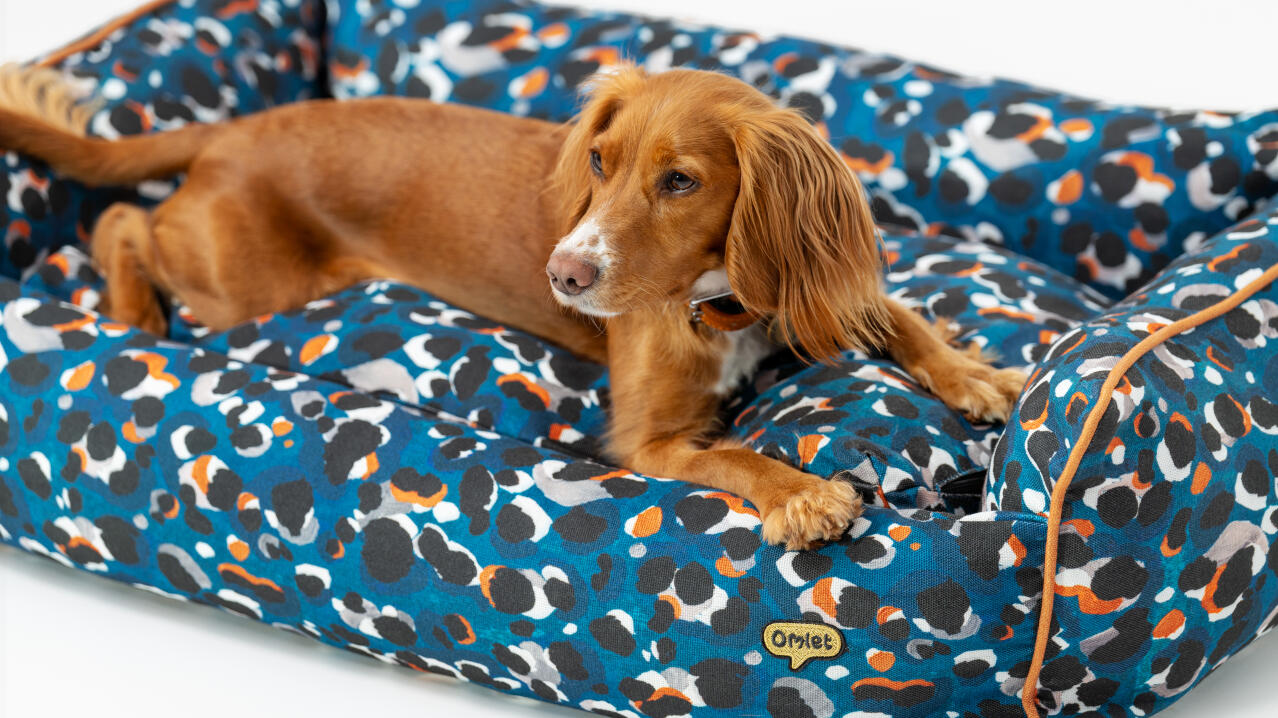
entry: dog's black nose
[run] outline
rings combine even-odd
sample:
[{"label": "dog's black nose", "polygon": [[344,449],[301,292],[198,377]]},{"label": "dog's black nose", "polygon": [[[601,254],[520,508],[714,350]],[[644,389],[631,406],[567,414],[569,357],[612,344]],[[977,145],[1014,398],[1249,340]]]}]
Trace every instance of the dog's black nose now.
[{"label": "dog's black nose", "polygon": [[568,295],[577,295],[593,284],[597,275],[597,266],[568,255],[552,255],[547,265],[546,269],[552,285],[556,291]]}]

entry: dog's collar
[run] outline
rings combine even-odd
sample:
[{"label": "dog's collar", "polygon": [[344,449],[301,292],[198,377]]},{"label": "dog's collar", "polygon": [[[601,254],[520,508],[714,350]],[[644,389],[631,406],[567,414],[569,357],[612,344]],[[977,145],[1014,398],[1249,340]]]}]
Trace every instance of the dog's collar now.
[{"label": "dog's collar", "polygon": [[728,291],[708,296],[692,299],[689,303],[690,319],[693,324],[702,324],[719,331],[730,332],[744,329],[756,323],[760,318],[744,307],[735,297],[733,292]]}]

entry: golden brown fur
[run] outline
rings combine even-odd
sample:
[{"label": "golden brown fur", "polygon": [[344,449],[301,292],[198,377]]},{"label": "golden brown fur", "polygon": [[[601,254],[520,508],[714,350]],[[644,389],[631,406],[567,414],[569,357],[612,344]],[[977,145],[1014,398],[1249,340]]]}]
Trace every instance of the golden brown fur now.
[{"label": "golden brown fur", "polygon": [[[807,122],[737,80],[706,72],[674,71],[655,76],[625,69],[598,79],[576,124],[563,126],[474,109],[399,98],[299,103],[223,124],[113,142],[86,139],[62,126],[0,109],[0,145],[42,157],[63,173],[91,184],[129,183],[186,170],[188,177],[176,194],[152,211],[118,204],[103,215],[93,234],[93,254],[107,275],[107,314],[160,333],[166,328],[153,288],[177,298],[214,330],[297,305],[362,279],[384,276],[421,287],[449,302],[545,338],[610,366],[613,404],[609,451],[628,468],[729,490],[751,501],[761,514],[764,539],[798,549],[839,537],[862,507],[850,485],[816,477],[737,445],[712,440],[731,336],[689,322],[687,305],[697,281],[722,272],[745,307],[769,318],[773,335],[814,360],[829,360],[847,348],[884,349],[924,386],[977,420],[1005,419],[1024,379],[1018,371],[993,369],[976,354],[955,350],[937,329],[884,295],[878,242],[861,188],[838,155]],[[544,272],[549,258],[592,268],[583,291],[551,291]]]}]

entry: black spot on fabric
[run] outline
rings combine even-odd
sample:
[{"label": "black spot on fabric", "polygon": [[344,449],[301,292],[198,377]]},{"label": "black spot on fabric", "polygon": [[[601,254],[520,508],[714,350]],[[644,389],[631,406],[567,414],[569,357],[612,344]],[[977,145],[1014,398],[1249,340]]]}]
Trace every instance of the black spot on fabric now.
[{"label": "black spot on fabric", "polygon": [[783,685],[775,685],[768,691],[766,707],[769,715],[775,718],[818,718],[813,710],[804,699],[802,693],[795,687]]},{"label": "black spot on fabric", "polygon": [[498,535],[504,540],[510,543],[518,543],[532,538],[536,531],[534,520],[515,504],[511,503],[503,506],[498,512],[496,522]]},{"label": "black spot on fabric", "polygon": [[140,472],[136,461],[127,461],[120,469],[110,474],[108,481],[113,495],[122,496],[130,494],[137,489],[140,479]]},{"label": "black spot on fabric", "polygon": [[676,516],[688,532],[694,534],[702,534],[710,528],[723,520],[729,510],[727,504],[722,499],[692,495],[682,499],[675,505],[675,512]]},{"label": "black spot on fabric", "polygon": [[[511,467],[522,467],[531,466],[541,461],[541,453],[536,449],[532,447],[516,447],[503,451],[502,456],[503,463]],[[501,477],[500,471],[496,476]]]},{"label": "black spot on fabric", "polygon": [[837,598],[835,620],[841,625],[857,629],[869,627],[875,619],[880,602],[878,595],[872,591],[855,585],[844,586]]},{"label": "black spot on fabric", "polygon": [[1206,147],[1207,143],[1207,137],[1204,129],[1193,127],[1178,129],[1180,144],[1174,149],[1172,154],[1173,162],[1177,168],[1184,170],[1190,170],[1207,159]]},{"label": "black spot on fabric", "polygon": [[947,101],[937,108],[936,114],[936,118],[941,124],[953,126],[961,123],[970,116],[970,111],[963,99],[958,97],[955,97]]},{"label": "black spot on fabric", "polygon": [[955,203],[965,200],[968,196],[969,188],[966,182],[957,174],[948,168],[940,174],[938,181],[939,197],[946,202]]},{"label": "black spot on fabric", "polygon": [[339,426],[336,433],[324,447],[324,458],[325,472],[330,482],[335,485],[344,483],[356,461],[364,458],[379,446],[382,438],[381,430],[376,426],[365,421],[353,420]]},{"label": "black spot on fabric", "polygon": [[1242,177],[1242,171],[1236,160],[1226,155],[1213,159],[1208,168],[1211,181],[1211,193],[1218,195],[1229,195],[1239,184]]},{"label": "black spot on fabric", "polygon": [[1203,664],[1206,648],[1204,644],[1197,640],[1190,639],[1182,642],[1178,647],[1178,655],[1171,667],[1166,680],[1167,688],[1174,691],[1186,686],[1198,673]]},{"label": "black spot on fabric", "polygon": [[[1152,525],[1164,515],[1171,503],[1172,483],[1164,481],[1158,481],[1140,499],[1140,504],[1136,518],[1141,525],[1146,527]],[[1138,463],[1143,464],[1147,459],[1151,466],[1138,469],[1143,476],[1153,476],[1153,452],[1148,450],[1142,450]]]},{"label": "black spot on fabric", "polygon": [[676,567],[674,559],[669,556],[657,556],[646,561],[640,566],[637,572],[636,588],[640,593],[649,594],[657,594],[669,587],[675,575]]},{"label": "black spot on fabric", "polygon": [[1155,120],[1149,117],[1134,115],[1128,115],[1110,119],[1105,123],[1102,134],[1102,149],[1111,149],[1121,147],[1129,144],[1134,133],[1150,129],[1155,126]]},{"label": "black spot on fabric", "polygon": [[993,180],[989,186],[989,193],[998,202],[1011,205],[1021,205],[1028,201],[1034,193],[1034,186],[1030,183],[1017,177],[1010,173],[1004,173]]},{"label": "black spot on fabric", "polygon": [[[734,527],[722,533],[719,540],[729,559],[736,561],[744,560],[753,556],[761,544],[758,534],[742,527]],[[813,552],[804,552],[799,556],[815,555],[825,557]],[[831,561],[827,557],[825,561]]]},{"label": "black spot on fabric", "polygon": [[87,412],[78,410],[69,412],[63,416],[59,423],[57,434],[58,441],[68,444],[73,444],[85,435],[91,423],[91,415]]},{"label": "black spot on fabric", "polygon": [[1000,112],[995,117],[987,133],[990,137],[997,139],[1012,139],[1023,134],[1037,125],[1039,119],[1033,115],[1008,112]]},{"label": "black spot on fabric", "polygon": [[589,631],[602,648],[622,656],[629,656],[634,652],[636,645],[634,637],[618,618],[612,615],[606,615],[595,619],[589,623]]},{"label": "black spot on fabric", "polygon": [[887,553],[886,547],[871,536],[864,536],[849,544],[845,550],[846,556],[854,562],[864,565],[885,557]]},{"label": "black spot on fabric", "polygon": [[718,635],[734,635],[741,632],[748,626],[750,618],[750,610],[748,604],[739,597],[733,596],[728,599],[725,607],[711,614],[711,627]]},{"label": "black spot on fabric", "polygon": [[5,369],[15,383],[26,386],[36,386],[42,383],[49,375],[51,369],[34,354],[25,354],[10,361]]},{"label": "black spot on fabric", "polygon": [[1116,693],[1120,685],[1117,681],[1106,678],[1098,678],[1079,685],[1077,694],[1080,701],[1089,706],[1101,706],[1109,701]]},{"label": "black spot on fabric", "polygon": [[983,659],[969,659],[971,660],[960,661],[955,663],[952,669],[955,675],[961,678],[970,680],[979,676],[989,669],[991,665]]},{"label": "black spot on fabric", "polygon": [[1210,529],[1221,525],[1227,521],[1233,509],[1236,502],[1232,493],[1228,491],[1220,491],[1202,508],[1199,518],[1199,526],[1204,529]]},{"label": "black spot on fabric", "polygon": [[575,606],[575,593],[571,585],[567,582],[558,578],[551,578],[546,581],[543,590],[549,603],[558,610],[571,611]]},{"label": "black spot on fabric", "polygon": [[492,500],[496,487],[493,476],[483,466],[472,466],[465,471],[459,487],[459,507],[462,513],[470,519],[469,530],[472,535],[482,534],[489,528],[490,519],[487,504]]},{"label": "black spot on fabric", "polygon": [[1137,653],[1150,638],[1153,625],[1147,620],[1148,610],[1144,608],[1132,608],[1114,620],[1113,624],[1114,636],[1108,641],[1095,649],[1090,655],[1091,660],[1103,664],[1117,663],[1128,659]]},{"label": "black spot on fabric", "polygon": [[816,580],[830,570],[833,565],[833,559],[828,555],[814,551],[803,551],[797,553],[791,565],[796,575],[806,583]]},{"label": "black spot on fabric", "polygon": [[[363,531],[363,543],[361,558],[370,575],[377,580],[386,583],[393,583],[405,577],[411,569],[414,559],[412,539],[401,525],[390,519],[376,519],[368,524]],[[423,535],[430,533],[423,530]]]},{"label": "black spot on fabric", "polygon": [[557,353],[551,357],[549,364],[552,372],[557,381],[567,388],[576,391],[585,391],[591,389],[603,376],[605,369],[602,365],[584,361],[563,353]]},{"label": "black spot on fabric", "polygon": [[1040,677],[1041,686],[1053,691],[1064,691],[1080,684],[1086,677],[1087,669],[1075,656],[1066,655],[1046,663],[1043,667]]},{"label": "black spot on fabric", "polygon": [[709,572],[703,564],[696,562],[690,562],[678,570],[674,577],[674,585],[677,597],[687,605],[698,605],[707,601],[713,596],[714,588],[714,582]]},{"label": "black spot on fabric", "polygon": [[191,429],[187,434],[185,438],[186,449],[193,456],[197,456],[208,452],[216,446],[217,441],[215,436],[202,427],[197,426]]},{"label": "black spot on fabric", "polygon": [[1058,546],[1058,564],[1065,568],[1077,568],[1083,566],[1093,558],[1094,553],[1083,538],[1079,534],[1071,532],[1061,532]]},{"label": "black spot on fabric", "polygon": [[190,575],[182,565],[178,558],[169,553],[161,552],[156,557],[157,565],[173,587],[182,592],[193,594],[200,591],[200,586],[196,578]]},{"label": "black spot on fabric", "polygon": [[[312,490],[309,482],[302,479],[280,484],[274,487],[271,492],[272,507],[279,523],[295,535],[299,534],[304,527],[307,513],[313,508],[314,503]],[[411,544],[409,550],[411,554]]]},{"label": "black spot on fabric", "polygon": [[761,592],[763,585],[761,580],[755,577],[748,576],[739,579],[737,588],[738,594],[746,601],[752,603],[758,603],[761,599]]},{"label": "black spot on fabric", "polygon": [[1136,515],[1138,508],[1138,502],[1135,492],[1124,486],[1117,486],[1100,494],[1097,500],[1097,510],[1100,517],[1107,525],[1116,528],[1121,528],[1131,521]]},{"label": "black spot on fabric", "polygon": [[596,561],[599,570],[591,576],[591,586],[596,592],[601,591],[606,587],[611,576],[612,567],[613,563],[610,555],[606,553],[602,553],[597,556]]},{"label": "black spot on fabric", "polygon": [[709,707],[717,709],[731,709],[740,707],[742,703],[742,690],[749,671],[746,666],[727,659],[711,658],[694,664],[688,671],[695,677],[695,684],[702,698]]},{"label": "black spot on fabric", "polygon": [[125,356],[117,356],[108,361],[104,370],[104,378],[108,391],[117,396],[139,385],[148,375],[148,368],[144,363]]},{"label": "black spot on fabric", "polygon": [[598,540],[607,527],[608,523],[606,519],[590,513],[580,506],[575,506],[569,512],[558,518],[553,523],[553,528],[564,540],[576,543],[591,543]]},{"label": "black spot on fabric", "polygon": [[323,582],[319,577],[304,574],[300,574],[295,577],[295,582],[299,590],[308,597],[313,598],[319,597],[323,592],[325,587]]},{"label": "black spot on fabric", "polygon": [[453,97],[468,104],[483,104],[496,89],[496,85],[478,76],[471,76],[457,83],[453,89]]},{"label": "black spot on fabric", "polygon": [[140,560],[136,540],[140,532],[134,525],[116,516],[102,516],[93,523],[102,531],[102,541],[115,560],[126,565],[136,565]]},{"label": "black spot on fabric", "polygon": [[1093,178],[1104,200],[1111,203],[1116,203],[1134,189],[1137,182],[1138,176],[1134,168],[1109,162],[1103,162],[1096,167],[1093,172]]},{"label": "black spot on fabric", "polygon": [[263,602],[276,604],[284,602],[287,597],[278,586],[268,583],[256,581],[236,571],[224,567],[218,572],[222,579],[229,585],[241,591],[252,595],[257,599]]},{"label": "black spot on fabric", "polygon": [[42,500],[48,500],[52,494],[52,485],[42,469],[35,459],[25,458],[18,461],[16,467],[19,475],[25,487]]},{"label": "black spot on fabric", "polygon": [[179,75],[183,91],[199,104],[208,108],[218,108],[221,104],[221,98],[216,86],[204,72],[194,65],[187,65],[181,69]]},{"label": "black spot on fabric", "polygon": [[10,517],[18,517],[18,510],[12,489],[6,484],[3,476],[0,476],[0,513]]},{"label": "black spot on fabric", "polygon": [[970,602],[966,592],[961,585],[951,579],[943,583],[920,592],[915,599],[921,612],[930,625],[949,634],[956,634],[961,630],[966,619],[966,613],[970,608]]},{"label": "black spot on fabric", "polygon": [[677,656],[677,644],[667,636],[662,636],[656,643],[654,652],[657,660],[663,664],[670,664]]},{"label": "black spot on fabric", "polygon": [[1133,210],[1134,215],[1144,230],[1150,234],[1160,234],[1167,230],[1170,220],[1166,210],[1160,205],[1149,203],[1142,203]]},{"label": "black spot on fabric", "polygon": [[1258,496],[1265,497],[1269,494],[1270,479],[1267,469],[1258,461],[1252,460],[1247,462],[1240,476],[1240,480],[1243,487],[1248,493]]},{"label": "black spot on fabric", "polygon": [[529,579],[515,569],[500,566],[493,574],[489,582],[489,595],[496,609],[501,612],[509,614],[518,614],[530,610],[535,604],[535,594],[534,589]]},{"label": "black spot on fabric", "polygon": [[559,641],[550,644],[547,649],[548,657],[558,671],[567,679],[577,681],[586,680],[590,675],[585,668],[582,656],[571,644],[565,641]]},{"label": "black spot on fabric", "polygon": [[1094,246],[1097,259],[1101,265],[1108,267],[1117,267],[1122,265],[1127,258],[1127,248],[1123,238],[1112,232],[1103,232],[1096,236]]},{"label": "black spot on fabric", "polygon": [[1222,607],[1232,605],[1251,584],[1252,576],[1251,565],[1256,548],[1250,544],[1240,549],[1227,561],[1216,586],[1213,601],[1216,605]]}]

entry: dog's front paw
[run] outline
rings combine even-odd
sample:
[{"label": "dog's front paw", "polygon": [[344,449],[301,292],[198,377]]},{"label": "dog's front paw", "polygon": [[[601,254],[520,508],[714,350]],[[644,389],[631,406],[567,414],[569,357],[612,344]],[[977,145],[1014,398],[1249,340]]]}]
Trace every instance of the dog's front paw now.
[{"label": "dog's front paw", "polygon": [[770,544],[784,545],[788,550],[803,550],[812,548],[822,542],[838,540],[863,510],[862,499],[854,487],[845,481],[825,480],[811,476],[809,481],[801,482],[795,492],[779,500],[763,517],[762,538]]},{"label": "dog's front paw", "polygon": [[949,406],[960,411],[971,421],[978,423],[999,423],[1007,421],[1025,385],[1028,376],[1020,369],[999,369],[979,363],[975,368],[968,369],[948,383],[947,395],[941,397]]}]

